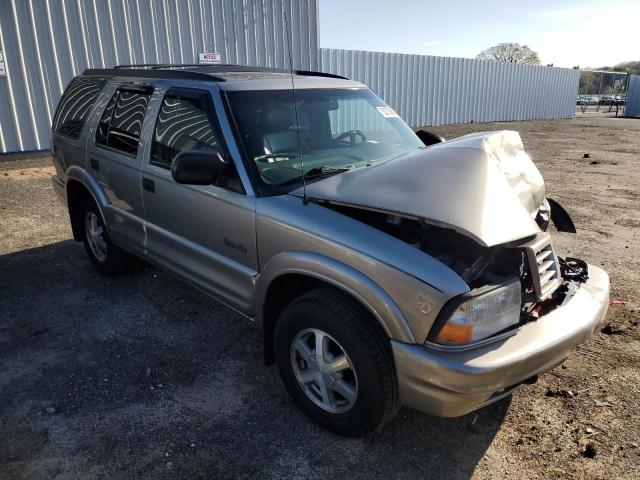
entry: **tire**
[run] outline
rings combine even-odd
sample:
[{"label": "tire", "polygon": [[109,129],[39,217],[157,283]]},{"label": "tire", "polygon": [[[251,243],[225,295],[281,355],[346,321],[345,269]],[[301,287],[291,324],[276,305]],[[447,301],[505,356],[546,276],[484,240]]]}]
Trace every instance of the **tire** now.
[{"label": "tire", "polygon": [[[277,321],[274,338],[274,349],[281,378],[291,396],[301,409],[319,425],[337,434],[349,436],[363,436],[379,429],[393,419],[400,407],[396,374],[389,341],[374,319],[364,307],[342,292],[327,288],[312,291],[297,298],[286,307]],[[311,345],[307,354],[317,355],[318,351],[314,347],[317,338],[325,338],[323,344],[327,350],[322,357],[324,366],[344,365],[345,356],[349,367],[328,377],[326,372],[313,371],[312,367],[320,364],[318,356],[308,362],[300,352]],[[332,390],[330,395],[319,387],[318,378],[328,378],[325,385],[335,384],[335,388],[328,386],[327,390]],[[302,383],[313,375],[316,379],[307,383]],[[332,397],[336,404],[323,400]],[[342,359],[329,364],[324,362],[337,359]],[[351,395],[343,396],[341,392],[347,392]]]},{"label": "tire", "polygon": [[107,276],[114,276],[125,272],[131,263],[131,258],[128,254],[118,247],[114,245],[109,236],[100,211],[93,201],[88,200],[81,212],[81,233],[86,252],[94,267],[101,273]]}]

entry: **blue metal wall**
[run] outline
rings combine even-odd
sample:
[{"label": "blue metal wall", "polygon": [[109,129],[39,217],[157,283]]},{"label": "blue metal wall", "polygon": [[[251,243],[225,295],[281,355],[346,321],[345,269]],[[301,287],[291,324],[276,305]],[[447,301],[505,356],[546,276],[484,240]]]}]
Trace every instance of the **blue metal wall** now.
[{"label": "blue metal wall", "polygon": [[343,75],[368,85],[402,116],[406,122],[413,126],[477,122],[569,118],[573,117],[580,74],[579,70],[531,65],[516,64],[469,59],[335,49],[320,49],[320,67],[323,71]]}]

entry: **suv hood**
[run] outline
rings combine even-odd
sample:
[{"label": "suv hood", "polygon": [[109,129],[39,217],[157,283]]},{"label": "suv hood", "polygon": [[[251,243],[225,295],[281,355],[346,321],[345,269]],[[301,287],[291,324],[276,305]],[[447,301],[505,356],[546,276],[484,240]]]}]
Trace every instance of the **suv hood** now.
[{"label": "suv hood", "polygon": [[[352,170],[306,185],[308,199],[375,210],[423,220],[428,223],[453,229],[485,246],[492,246],[524,238],[540,232],[535,218],[545,196],[543,179],[528,155],[524,151],[519,134],[513,131],[499,131],[472,134],[435,145],[371,167]],[[291,192],[298,196],[303,196],[303,188]]]}]

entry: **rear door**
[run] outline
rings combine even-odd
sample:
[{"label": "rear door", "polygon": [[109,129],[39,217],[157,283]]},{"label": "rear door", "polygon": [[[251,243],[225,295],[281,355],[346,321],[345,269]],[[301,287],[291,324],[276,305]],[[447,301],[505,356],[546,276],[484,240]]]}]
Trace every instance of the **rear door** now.
[{"label": "rear door", "polygon": [[142,159],[140,144],[141,133],[147,120],[146,115],[153,89],[151,85],[132,83],[125,83],[117,86],[112,84],[110,94],[105,97],[106,105],[101,111],[100,119],[89,134],[88,161],[87,169],[106,193],[110,204],[104,212],[111,236],[115,242],[139,253],[143,252],[144,238],[144,212],[140,182]]},{"label": "rear door", "polygon": [[171,174],[171,166],[177,154],[188,150],[211,151],[218,149],[226,158],[231,158],[220,129],[210,90],[206,88],[168,88],[157,107],[151,142],[143,167],[142,180],[143,194],[147,223],[147,252],[151,259],[175,272],[193,284],[243,313],[249,313],[252,307],[253,281],[257,268],[257,257],[255,233],[255,197],[246,195],[235,166],[228,175],[216,179],[210,186],[176,184]]}]

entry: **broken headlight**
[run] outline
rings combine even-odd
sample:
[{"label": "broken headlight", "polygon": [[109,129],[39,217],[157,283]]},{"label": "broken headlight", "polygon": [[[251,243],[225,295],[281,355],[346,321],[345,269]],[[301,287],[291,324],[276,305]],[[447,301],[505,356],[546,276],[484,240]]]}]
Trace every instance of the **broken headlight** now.
[{"label": "broken headlight", "polygon": [[495,285],[487,285],[473,290],[450,301],[441,311],[429,337],[428,341],[446,345],[462,345],[472,343],[484,339],[502,331],[518,323],[520,318],[521,302],[521,285],[519,279],[515,278],[507,282]]}]

